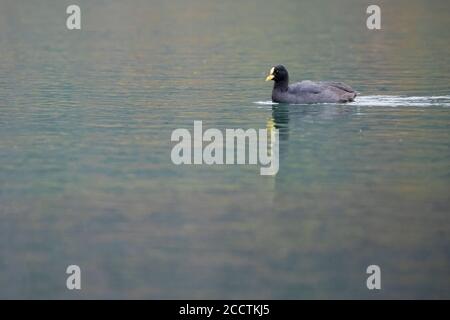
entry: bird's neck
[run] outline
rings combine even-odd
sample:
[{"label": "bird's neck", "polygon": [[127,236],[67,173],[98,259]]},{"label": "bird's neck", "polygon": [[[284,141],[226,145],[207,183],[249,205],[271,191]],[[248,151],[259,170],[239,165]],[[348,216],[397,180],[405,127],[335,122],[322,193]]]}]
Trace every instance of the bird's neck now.
[{"label": "bird's neck", "polygon": [[288,90],[289,80],[290,79],[286,79],[281,81],[276,81],[274,84],[274,90],[286,91]]}]

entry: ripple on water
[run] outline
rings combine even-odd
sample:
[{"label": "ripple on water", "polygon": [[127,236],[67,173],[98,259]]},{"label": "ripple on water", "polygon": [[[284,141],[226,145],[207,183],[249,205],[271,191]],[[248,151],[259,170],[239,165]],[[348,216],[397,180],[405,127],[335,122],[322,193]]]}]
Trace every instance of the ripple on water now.
[{"label": "ripple on water", "polygon": [[[373,107],[371,106],[394,107],[450,107],[450,96],[406,96],[384,95],[371,95],[369,96],[358,96],[354,102],[348,103],[348,105],[362,106]],[[253,103],[260,105],[277,105],[278,103],[273,102],[269,100],[267,101],[257,101]]]},{"label": "ripple on water", "polygon": [[364,106],[372,106],[395,107],[402,107],[400,106],[409,107],[431,107],[436,106],[450,107],[450,96],[405,96],[383,95],[374,95],[370,96],[362,96],[358,97],[354,102],[350,103],[351,105]]}]

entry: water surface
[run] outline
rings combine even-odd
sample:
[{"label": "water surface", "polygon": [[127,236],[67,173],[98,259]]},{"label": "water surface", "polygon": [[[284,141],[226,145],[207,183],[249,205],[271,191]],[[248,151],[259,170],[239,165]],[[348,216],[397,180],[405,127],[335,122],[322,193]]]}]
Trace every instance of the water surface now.
[{"label": "water surface", "polygon": [[[447,0],[382,1],[382,31],[369,31],[365,25],[367,1],[189,1],[79,1],[82,11],[82,31],[65,30],[65,3],[51,0],[27,1],[0,0],[0,298],[450,298],[449,146],[450,136],[450,6]],[[259,176],[259,166],[174,166],[170,159],[172,131],[177,128],[193,129],[193,120],[202,120],[205,128],[264,128],[271,126],[280,129],[280,171],[275,177]],[[263,79],[273,64],[286,64],[293,80],[336,80],[348,83],[361,93],[356,102],[345,105],[286,106],[268,103],[272,87]],[[70,293],[65,286],[65,268],[72,263],[82,267],[83,290]],[[366,289],[366,266],[376,264],[382,268],[382,290],[374,293]]]}]

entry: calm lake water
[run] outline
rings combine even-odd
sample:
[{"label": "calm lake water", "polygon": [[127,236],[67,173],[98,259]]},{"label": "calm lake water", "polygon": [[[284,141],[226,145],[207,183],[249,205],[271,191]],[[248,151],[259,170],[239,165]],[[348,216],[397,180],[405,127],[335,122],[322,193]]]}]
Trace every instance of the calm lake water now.
[{"label": "calm lake water", "polygon": [[[376,1],[382,7],[382,31],[370,31],[366,27],[368,1],[201,1],[77,1],[82,11],[82,31],[66,30],[66,1],[24,1],[0,0],[0,298],[450,298],[450,41],[450,1]],[[193,120],[202,120],[205,128],[265,128],[272,125],[280,130],[280,170],[275,177],[259,175],[259,166],[175,166],[170,160],[172,130],[179,128],[193,129]],[[356,102],[345,105],[270,105],[271,84],[263,81],[271,65],[286,64],[292,80],[343,80],[361,93]],[[374,263],[382,267],[382,291],[374,292],[366,289],[366,267]],[[82,291],[66,290],[66,267],[74,263],[82,268]]]}]

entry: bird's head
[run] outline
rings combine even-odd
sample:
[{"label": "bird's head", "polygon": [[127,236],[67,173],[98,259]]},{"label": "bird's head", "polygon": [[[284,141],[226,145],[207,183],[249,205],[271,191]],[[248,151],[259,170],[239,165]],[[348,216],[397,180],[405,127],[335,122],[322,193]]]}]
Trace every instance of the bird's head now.
[{"label": "bird's head", "polygon": [[289,78],[288,73],[286,69],[283,65],[279,65],[271,68],[267,77],[266,76],[266,81],[268,81],[272,80],[276,82],[283,82],[288,80]]}]

